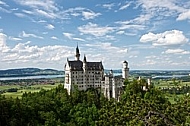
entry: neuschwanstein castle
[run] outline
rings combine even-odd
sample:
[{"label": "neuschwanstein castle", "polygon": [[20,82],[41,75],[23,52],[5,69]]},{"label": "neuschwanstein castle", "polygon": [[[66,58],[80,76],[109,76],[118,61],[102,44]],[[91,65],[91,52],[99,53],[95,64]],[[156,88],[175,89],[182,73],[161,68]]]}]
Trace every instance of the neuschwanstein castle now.
[{"label": "neuschwanstein castle", "polygon": [[91,62],[87,61],[85,54],[82,62],[80,59],[80,54],[78,46],[77,46],[76,50],[76,54],[75,56],[76,60],[74,60],[70,61],[67,57],[67,61],[65,65],[65,81],[64,88],[67,89],[68,93],[72,92],[74,85],[80,90],[86,90],[89,88],[100,88],[101,90],[108,99],[113,98],[117,99],[117,101],[119,97],[121,92],[124,80],[128,78],[129,74],[129,70],[127,61],[124,61],[123,64],[122,72],[122,76],[114,76],[114,75],[111,69],[109,73],[104,73],[104,68],[102,62]]}]

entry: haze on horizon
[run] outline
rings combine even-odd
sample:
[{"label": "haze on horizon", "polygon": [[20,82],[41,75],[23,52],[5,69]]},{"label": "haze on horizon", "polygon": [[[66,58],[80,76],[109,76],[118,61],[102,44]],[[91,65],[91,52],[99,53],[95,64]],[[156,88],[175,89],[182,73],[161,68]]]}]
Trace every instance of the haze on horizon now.
[{"label": "haze on horizon", "polygon": [[66,61],[67,57],[72,60],[75,54],[75,49],[78,43],[82,60],[85,53],[88,61],[102,61],[105,69],[121,69],[123,60],[128,60],[130,70],[140,69],[143,70],[161,69],[162,70],[185,70],[190,69],[190,33],[189,29],[190,25],[190,4],[189,0],[126,0],[119,2],[116,0],[111,1],[107,0],[102,1],[98,0],[86,1],[88,0],[67,0],[63,1],[53,0],[0,0],[0,69],[21,68],[31,67],[38,68],[51,68],[59,70],[62,70]]}]

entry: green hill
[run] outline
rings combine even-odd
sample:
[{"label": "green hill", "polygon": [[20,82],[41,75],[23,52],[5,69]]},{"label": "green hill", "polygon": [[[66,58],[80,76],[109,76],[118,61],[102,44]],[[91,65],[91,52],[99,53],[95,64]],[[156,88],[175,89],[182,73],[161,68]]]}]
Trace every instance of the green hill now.
[{"label": "green hill", "polygon": [[64,74],[64,71],[60,71],[52,69],[47,69],[31,68],[22,68],[18,69],[12,69],[4,70],[0,70],[0,77],[14,77],[25,76],[29,76],[44,75],[60,75]]}]

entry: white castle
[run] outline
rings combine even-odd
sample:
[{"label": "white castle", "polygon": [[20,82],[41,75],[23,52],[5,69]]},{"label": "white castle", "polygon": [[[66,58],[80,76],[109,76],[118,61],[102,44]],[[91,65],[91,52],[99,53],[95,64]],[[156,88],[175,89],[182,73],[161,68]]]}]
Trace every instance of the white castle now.
[{"label": "white castle", "polygon": [[76,49],[76,54],[75,56],[76,60],[70,61],[67,57],[67,61],[64,68],[65,70],[65,81],[64,88],[67,89],[69,95],[72,91],[73,91],[74,87],[78,87],[78,90],[86,90],[89,88],[97,88],[101,89],[101,90],[108,99],[113,98],[114,98],[117,100],[118,100],[122,89],[124,80],[128,78],[129,74],[129,70],[127,61],[124,61],[123,64],[122,72],[122,76],[114,76],[112,71],[111,69],[109,73],[104,74],[104,68],[102,62],[87,62],[87,59],[85,55],[84,56],[83,61],[80,60],[80,55],[78,45]]}]

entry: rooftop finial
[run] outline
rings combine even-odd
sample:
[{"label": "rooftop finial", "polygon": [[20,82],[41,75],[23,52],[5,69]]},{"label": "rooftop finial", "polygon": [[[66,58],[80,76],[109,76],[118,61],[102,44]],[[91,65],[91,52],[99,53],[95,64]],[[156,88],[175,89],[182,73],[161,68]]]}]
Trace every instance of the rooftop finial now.
[{"label": "rooftop finial", "polygon": [[78,46],[78,42],[77,41],[76,53],[75,57],[76,55],[76,59],[77,61],[80,60],[80,54]]},{"label": "rooftop finial", "polygon": [[77,54],[78,53],[79,54],[78,42],[77,41],[76,53]]}]

